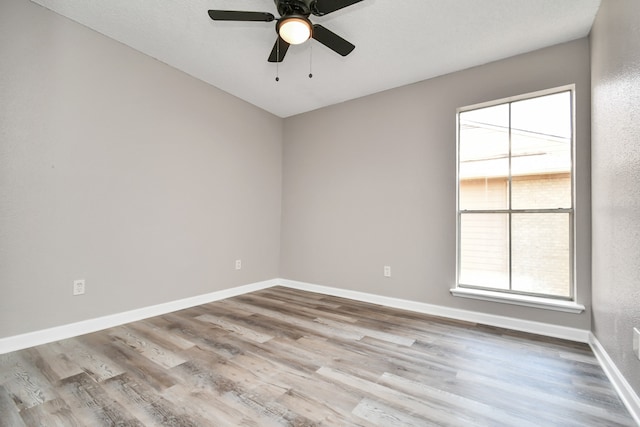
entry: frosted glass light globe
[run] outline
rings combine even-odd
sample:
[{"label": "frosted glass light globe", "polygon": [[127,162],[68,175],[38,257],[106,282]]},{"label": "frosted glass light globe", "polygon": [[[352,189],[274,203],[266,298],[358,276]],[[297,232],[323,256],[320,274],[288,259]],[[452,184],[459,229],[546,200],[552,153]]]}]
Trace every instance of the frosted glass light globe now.
[{"label": "frosted glass light globe", "polygon": [[308,20],[295,17],[290,17],[281,22],[278,28],[278,32],[281,38],[288,43],[294,45],[303,43],[311,37],[311,26]]}]

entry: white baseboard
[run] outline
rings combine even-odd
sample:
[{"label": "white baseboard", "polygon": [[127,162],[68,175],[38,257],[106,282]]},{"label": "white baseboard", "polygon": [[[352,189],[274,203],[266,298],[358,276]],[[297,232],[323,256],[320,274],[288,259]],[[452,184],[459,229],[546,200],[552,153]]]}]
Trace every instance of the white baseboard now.
[{"label": "white baseboard", "polygon": [[588,343],[590,331],[585,330],[502,316],[453,308],[372,294],[284,279],[279,279],[279,283],[283,286],[303,290],[352,299],[360,301],[442,317],[482,324],[558,338],[584,343]]},{"label": "white baseboard", "polygon": [[616,390],[621,399],[638,425],[640,426],[640,398],[626,380],[604,348],[592,332],[589,335],[589,343],[595,355],[607,376]]},{"label": "white baseboard", "polygon": [[227,298],[267,288],[277,285],[279,281],[274,279],[227,289],[193,297],[178,300],[133,310],[55,327],[0,339],[0,354],[6,353],[77,336],[144,319]]},{"label": "white baseboard", "polygon": [[590,342],[589,331],[495,315],[458,309],[355,291],[284,279],[273,279],[188,298],[78,322],[0,339],[0,354],[1,354],[97,331],[135,321],[255,291],[277,285],[346,298],[437,316],[478,323],[586,343]]}]

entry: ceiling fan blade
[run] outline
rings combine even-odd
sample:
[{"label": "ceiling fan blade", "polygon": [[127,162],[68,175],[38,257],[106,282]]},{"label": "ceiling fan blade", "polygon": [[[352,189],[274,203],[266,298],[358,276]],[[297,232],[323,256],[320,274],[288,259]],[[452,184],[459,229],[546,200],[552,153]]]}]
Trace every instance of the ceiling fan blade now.
[{"label": "ceiling fan blade", "polygon": [[346,40],[329,30],[318,24],[313,25],[313,32],[312,37],[316,40],[337,53],[343,56],[346,56],[354,50],[355,46]]},{"label": "ceiling fan blade", "polygon": [[317,16],[322,16],[338,10],[352,5],[363,0],[316,0],[313,4],[311,8],[313,14]]},{"label": "ceiling fan blade", "polygon": [[285,41],[280,37],[278,37],[274,45],[270,55],[267,62],[282,62],[290,45],[290,44]]},{"label": "ceiling fan blade", "polygon": [[269,22],[274,20],[275,18],[273,14],[265,12],[253,12],[241,11],[219,10],[209,10],[208,13],[212,20],[225,21],[254,21]]}]

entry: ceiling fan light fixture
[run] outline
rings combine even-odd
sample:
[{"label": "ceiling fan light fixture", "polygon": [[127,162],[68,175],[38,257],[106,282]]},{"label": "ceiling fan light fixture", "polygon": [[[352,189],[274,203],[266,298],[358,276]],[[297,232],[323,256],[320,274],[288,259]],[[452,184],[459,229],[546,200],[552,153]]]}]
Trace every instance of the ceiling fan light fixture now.
[{"label": "ceiling fan light fixture", "polygon": [[303,43],[311,37],[312,31],[312,24],[305,16],[289,16],[280,20],[277,27],[278,33],[281,38],[288,43],[294,45]]}]

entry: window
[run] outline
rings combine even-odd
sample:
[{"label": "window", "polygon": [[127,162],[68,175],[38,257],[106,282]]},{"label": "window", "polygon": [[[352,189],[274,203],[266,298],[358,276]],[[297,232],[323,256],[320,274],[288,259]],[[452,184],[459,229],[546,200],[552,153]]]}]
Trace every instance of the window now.
[{"label": "window", "polygon": [[573,273],[573,104],[574,88],[572,86],[458,110],[458,234],[457,287],[557,299],[574,300]]}]

